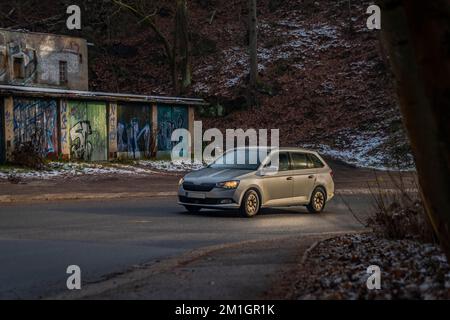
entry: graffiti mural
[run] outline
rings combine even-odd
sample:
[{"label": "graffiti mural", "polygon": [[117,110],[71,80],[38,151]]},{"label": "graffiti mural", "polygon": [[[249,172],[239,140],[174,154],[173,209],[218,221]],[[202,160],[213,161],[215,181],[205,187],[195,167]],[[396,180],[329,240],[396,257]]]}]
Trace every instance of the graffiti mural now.
[{"label": "graffiti mural", "polygon": [[3,164],[5,161],[6,160],[5,140],[4,115],[4,107],[3,102],[4,104],[4,99],[2,98],[0,98],[0,164]]},{"label": "graffiti mural", "polygon": [[171,137],[174,130],[183,128],[188,130],[188,107],[183,107],[158,106],[158,151],[170,151],[176,143],[171,141]]},{"label": "graffiti mural", "polygon": [[14,139],[14,145],[19,145],[26,142],[32,142],[40,147],[41,152],[43,156],[51,156],[57,155],[58,151],[57,132],[57,104],[55,100],[44,100],[38,99],[34,100],[24,99],[15,99],[14,102],[13,117]]},{"label": "graffiti mural", "polygon": [[137,159],[143,158],[151,156],[151,106],[131,105],[119,105],[117,112],[117,140],[118,152],[126,155],[127,157]]},{"label": "graffiti mural", "polygon": [[89,136],[92,135],[92,129],[90,121],[80,121],[71,128],[70,132],[71,142],[72,142],[71,147],[71,154],[73,158],[81,160],[88,161],[92,159],[92,144],[89,140]]},{"label": "graffiti mural", "polygon": [[70,152],[71,159],[83,161],[103,161],[107,160],[107,131],[106,108],[106,103],[70,101],[68,104],[68,121]]}]

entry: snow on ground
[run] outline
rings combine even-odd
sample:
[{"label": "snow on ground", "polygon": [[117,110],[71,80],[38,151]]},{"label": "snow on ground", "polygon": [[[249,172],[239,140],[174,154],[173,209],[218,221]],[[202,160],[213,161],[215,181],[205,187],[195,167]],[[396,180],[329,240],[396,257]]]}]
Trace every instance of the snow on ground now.
[{"label": "snow on ground", "polygon": [[[305,25],[304,22],[294,19],[280,21],[276,24],[271,23],[264,20],[260,21],[259,26],[260,35],[261,39],[270,38],[277,39],[277,42],[268,46],[259,46],[258,50],[259,70],[262,71],[271,63],[292,58],[303,59],[303,62],[291,63],[295,68],[303,69],[305,60],[314,60],[317,52],[327,50],[333,47],[349,46],[339,35],[339,31],[336,27],[324,24]],[[209,84],[214,82],[217,79],[221,79],[220,85],[226,88],[232,88],[237,86],[248,72],[249,59],[247,47],[235,46],[222,51],[220,59],[220,67],[216,72],[208,76],[200,76],[207,73],[211,70],[205,68],[194,71],[200,75],[195,77],[204,80],[196,82],[193,89],[198,93],[207,93],[211,90]]]},{"label": "snow on ground", "polygon": [[[358,133],[358,134],[347,132],[345,130],[339,133],[340,138],[336,138],[336,144],[332,146],[324,144],[302,144],[301,147],[313,149],[317,151],[322,155],[341,160],[345,162],[359,167],[370,168],[381,170],[414,170],[413,166],[409,164],[402,164],[400,168],[389,164],[389,159],[393,156],[388,154],[385,146],[389,139],[386,135],[381,136],[375,132]],[[410,156],[408,160],[412,163],[412,156]]]},{"label": "snow on ground", "polygon": [[[425,244],[409,240],[390,240],[378,237],[374,234],[363,234],[342,236],[321,242],[311,251],[301,268],[295,286],[295,298],[302,299],[450,299],[450,268],[445,256],[437,245]],[[381,271],[381,290],[368,290],[366,285],[369,275],[366,268],[373,265],[378,266]]]},{"label": "snow on ground", "polygon": [[385,155],[382,151],[373,153],[373,151],[380,147],[384,143],[386,139],[385,137],[379,137],[375,136],[371,137],[365,136],[354,136],[349,144],[340,148],[334,148],[324,144],[311,145],[311,144],[302,146],[302,147],[315,149],[321,154],[333,158],[338,159],[353,165],[360,167],[376,168],[377,169],[384,170],[389,169],[384,164],[384,159]]},{"label": "snow on ground", "polygon": [[197,170],[201,169],[205,166],[199,162],[183,161],[151,161],[141,160],[137,162],[139,165],[160,171],[173,172],[185,172]]},{"label": "snow on ground", "polygon": [[108,163],[104,164],[90,163],[69,163],[53,162],[49,163],[47,169],[40,171],[28,169],[10,167],[0,168],[0,179],[7,179],[12,177],[20,179],[42,179],[46,180],[55,178],[66,177],[71,177],[87,175],[146,175],[156,174],[162,172],[171,172],[176,173],[190,171],[200,169],[203,165],[198,163],[162,161],[141,160],[130,164]]}]

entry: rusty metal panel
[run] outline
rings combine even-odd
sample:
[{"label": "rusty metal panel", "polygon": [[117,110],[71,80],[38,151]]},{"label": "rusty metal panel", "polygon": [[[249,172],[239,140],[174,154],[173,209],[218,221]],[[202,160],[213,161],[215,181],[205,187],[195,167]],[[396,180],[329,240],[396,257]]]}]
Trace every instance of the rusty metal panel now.
[{"label": "rusty metal panel", "polygon": [[151,137],[152,109],[151,105],[133,104],[119,104],[117,111],[117,143],[119,156],[124,156],[128,158],[139,159],[151,157]]},{"label": "rusty metal panel", "polygon": [[14,123],[14,145],[18,147],[21,143],[32,142],[38,146],[43,156],[50,157],[57,157],[58,153],[57,117],[57,104],[56,100],[35,99],[14,99],[13,115]]},{"label": "rusty metal panel", "polygon": [[107,115],[105,103],[95,102],[68,101],[68,121],[69,129],[70,155],[71,159],[85,161],[106,161],[108,158]]},{"label": "rusty metal panel", "polygon": [[183,128],[185,129],[189,129],[189,124],[188,107],[182,106],[166,106],[158,105],[158,151],[171,151],[175,143],[171,141],[171,138],[173,131]]}]

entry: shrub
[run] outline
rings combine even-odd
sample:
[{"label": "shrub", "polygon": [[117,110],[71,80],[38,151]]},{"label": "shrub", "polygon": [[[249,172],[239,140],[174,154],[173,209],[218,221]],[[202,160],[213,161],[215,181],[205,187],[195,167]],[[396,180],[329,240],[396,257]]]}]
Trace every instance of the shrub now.
[{"label": "shrub", "polygon": [[37,130],[35,133],[33,133],[30,140],[22,142],[16,146],[12,154],[12,164],[20,166],[38,170],[42,170],[46,168],[45,155],[45,151],[41,146],[43,145],[42,140],[43,134]]},{"label": "shrub", "polygon": [[437,239],[435,235],[419,194],[417,180],[415,175],[412,181],[407,182],[401,173],[398,178],[389,173],[390,181],[394,188],[382,188],[380,178],[376,177],[377,188],[371,190],[375,205],[375,209],[372,215],[367,222],[369,227],[372,227],[375,232],[389,239],[410,239],[428,243],[436,243]]}]

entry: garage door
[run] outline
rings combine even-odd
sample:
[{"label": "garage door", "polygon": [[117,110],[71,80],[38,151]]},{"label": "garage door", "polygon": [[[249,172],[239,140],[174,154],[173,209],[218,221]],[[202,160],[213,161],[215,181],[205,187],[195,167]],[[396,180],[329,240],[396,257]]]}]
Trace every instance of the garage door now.
[{"label": "garage door", "polygon": [[68,104],[68,119],[69,131],[70,151],[71,159],[83,161],[107,161],[107,120],[106,103],[90,102],[70,101]]}]

